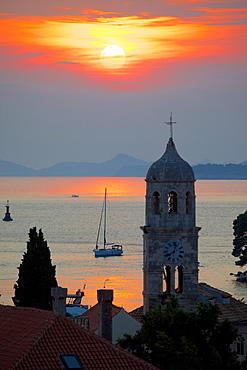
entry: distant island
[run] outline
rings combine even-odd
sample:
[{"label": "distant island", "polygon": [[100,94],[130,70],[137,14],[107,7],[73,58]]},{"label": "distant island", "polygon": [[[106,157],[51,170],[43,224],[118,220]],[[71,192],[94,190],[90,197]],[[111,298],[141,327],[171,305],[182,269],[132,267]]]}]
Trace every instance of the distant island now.
[{"label": "distant island", "polygon": [[[99,164],[92,162],[62,162],[50,167],[37,170],[33,169],[8,161],[0,160],[0,177],[145,177],[148,169],[152,162],[148,163],[125,154],[119,154],[112,159]],[[211,163],[192,166],[195,174],[196,179],[247,179],[247,160],[238,164],[211,164]]]}]

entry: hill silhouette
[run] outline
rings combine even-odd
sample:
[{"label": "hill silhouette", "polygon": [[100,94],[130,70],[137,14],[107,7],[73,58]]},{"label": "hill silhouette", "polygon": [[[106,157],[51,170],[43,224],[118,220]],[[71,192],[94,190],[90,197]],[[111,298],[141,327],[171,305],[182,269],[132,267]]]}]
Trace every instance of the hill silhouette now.
[{"label": "hill silhouette", "polygon": [[[37,170],[33,169],[8,161],[0,160],[0,176],[3,177],[145,177],[148,169],[152,164],[125,154],[119,154],[112,159],[99,164],[92,162],[62,162],[50,167]],[[196,179],[247,179],[247,160],[239,164],[214,164],[210,163],[206,164],[200,164],[192,166],[195,174]]]}]

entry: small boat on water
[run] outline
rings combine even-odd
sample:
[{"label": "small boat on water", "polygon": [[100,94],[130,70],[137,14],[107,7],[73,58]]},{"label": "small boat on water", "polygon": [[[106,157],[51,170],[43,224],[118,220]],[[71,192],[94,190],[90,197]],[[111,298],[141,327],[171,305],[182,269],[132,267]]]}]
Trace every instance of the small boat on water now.
[{"label": "small boat on water", "polygon": [[[123,250],[122,245],[113,243],[107,243],[106,240],[106,203],[107,189],[105,189],[105,193],[104,200],[102,208],[99,226],[97,237],[96,244],[94,251],[95,257],[101,257],[116,256],[120,256],[123,254]],[[104,227],[103,244],[103,248],[98,247],[98,242],[100,233],[103,215],[104,215]]]},{"label": "small boat on water", "polygon": [[237,277],[236,281],[239,282],[243,283],[247,283],[247,274],[242,274],[238,277]]},{"label": "small boat on water", "polygon": [[72,193],[71,197],[77,197],[75,198],[79,197],[79,195],[73,194]]},{"label": "small boat on water", "polygon": [[239,282],[243,283],[247,283],[247,271],[241,272],[242,271],[238,271],[237,274],[232,273],[229,275],[234,275],[236,277],[236,281]]}]

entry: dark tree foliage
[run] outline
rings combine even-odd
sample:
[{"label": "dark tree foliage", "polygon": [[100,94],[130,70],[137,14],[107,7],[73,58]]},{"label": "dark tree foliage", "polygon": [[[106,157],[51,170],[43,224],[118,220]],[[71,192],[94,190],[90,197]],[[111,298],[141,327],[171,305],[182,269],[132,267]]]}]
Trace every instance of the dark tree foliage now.
[{"label": "dark tree foliage", "polygon": [[52,266],[50,251],[46,241],[45,242],[41,228],[37,234],[36,227],[30,229],[29,234],[29,240],[27,243],[27,252],[24,253],[22,261],[19,267],[19,277],[16,284],[14,285],[15,293],[13,300],[15,306],[29,307],[33,307],[46,310],[52,310],[51,295],[51,287],[56,287],[57,283],[55,275],[56,266]]},{"label": "dark tree foliage", "polygon": [[234,246],[232,254],[235,257],[239,257],[239,260],[235,262],[235,264],[241,266],[241,267],[247,264],[247,210],[245,213],[241,214],[233,221],[234,237],[233,244]]},{"label": "dark tree foliage", "polygon": [[156,366],[160,369],[169,370],[241,370],[242,368],[235,355],[230,349],[230,345],[238,336],[238,332],[229,321],[218,322],[220,313],[217,305],[199,303],[197,311],[193,312],[187,312],[179,308],[177,300],[173,296],[164,309],[160,306],[143,316],[143,324],[140,330],[133,336],[125,334],[124,337],[118,340],[119,345],[133,354]]}]

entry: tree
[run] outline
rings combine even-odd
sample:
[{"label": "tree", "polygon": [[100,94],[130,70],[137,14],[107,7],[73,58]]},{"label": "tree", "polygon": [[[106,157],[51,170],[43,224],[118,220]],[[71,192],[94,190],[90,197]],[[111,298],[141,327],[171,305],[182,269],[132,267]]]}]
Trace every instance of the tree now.
[{"label": "tree", "polygon": [[179,308],[176,298],[172,297],[164,309],[160,306],[143,316],[143,324],[140,330],[133,336],[125,334],[123,338],[118,340],[119,345],[133,354],[156,366],[160,369],[169,370],[202,370],[206,369],[215,370],[240,370],[241,366],[234,353],[230,350],[230,345],[238,336],[238,332],[229,321],[218,322],[220,312],[217,305],[199,303],[197,311],[193,312],[187,312]]},{"label": "tree", "polygon": [[37,234],[36,227],[30,229],[29,234],[29,240],[27,243],[27,252],[24,253],[22,261],[19,267],[19,277],[14,286],[15,292],[13,299],[15,306],[32,307],[48,310],[52,310],[51,295],[51,287],[56,287],[57,283],[55,275],[56,266],[52,266],[50,251],[46,241],[45,242],[41,228]]},{"label": "tree", "polygon": [[239,215],[233,222],[234,235],[235,237],[233,241],[234,248],[233,249],[232,255],[235,257],[239,257],[239,260],[235,262],[235,264],[241,266],[241,267],[247,264],[247,211],[245,211],[245,213]]}]

